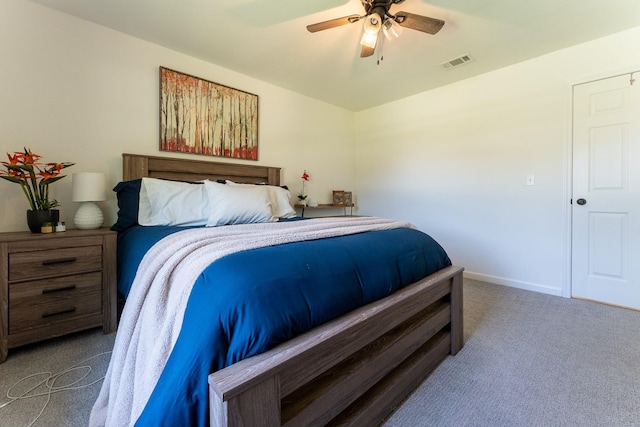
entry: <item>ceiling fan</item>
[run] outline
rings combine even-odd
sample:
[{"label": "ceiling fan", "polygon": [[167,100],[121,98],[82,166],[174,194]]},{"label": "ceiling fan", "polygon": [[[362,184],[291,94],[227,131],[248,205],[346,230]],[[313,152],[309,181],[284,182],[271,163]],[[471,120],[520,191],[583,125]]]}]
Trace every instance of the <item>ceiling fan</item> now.
[{"label": "ceiling fan", "polygon": [[307,26],[308,31],[312,33],[340,26],[357,22],[364,18],[363,33],[361,41],[362,47],[360,57],[367,57],[373,55],[381,29],[389,40],[398,37],[404,27],[435,35],[443,26],[446,21],[402,11],[392,15],[389,10],[393,4],[400,4],[405,0],[360,0],[365,10],[365,15],[352,15],[312,24]]}]

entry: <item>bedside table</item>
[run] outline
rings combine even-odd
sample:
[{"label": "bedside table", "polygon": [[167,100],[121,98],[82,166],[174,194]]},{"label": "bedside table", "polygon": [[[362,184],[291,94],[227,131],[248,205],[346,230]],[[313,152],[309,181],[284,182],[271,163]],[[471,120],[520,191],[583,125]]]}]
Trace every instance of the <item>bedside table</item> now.
[{"label": "bedside table", "polygon": [[[309,210],[322,209],[343,209],[343,216],[353,216],[353,210],[354,204],[349,204],[338,206],[331,204],[319,204],[313,207],[305,205],[299,204],[295,204],[294,207],[296,209],[301,209],[301,216],[304,217],[305,209]],[[347,208],[351,208],[349,214],[347,214]],[[333,216],[332,214],[328,216]]]},{"label": "bedside table", "polygon": [[58,233],[42,234],[23,232],[0,233],[0,364],[7,358],[8,349],[86,329],[101,326],[106,334],[116,330],[116,233],[106,228],[94,230],[70,230]]}]

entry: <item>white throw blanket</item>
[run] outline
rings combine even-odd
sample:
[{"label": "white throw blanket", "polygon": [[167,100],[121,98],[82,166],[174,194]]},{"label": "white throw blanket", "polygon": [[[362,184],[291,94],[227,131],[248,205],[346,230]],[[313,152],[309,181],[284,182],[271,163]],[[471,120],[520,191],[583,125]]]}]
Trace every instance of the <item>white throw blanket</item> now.
[{"label": "white throw blanket", "polygon": [[190,229],[171,234],[153,246],[144,257],[140,265],[122,314],[110,363],[98,398],[91,413],[89,426],[129,426],[134,424],[142,412],[158,380],[180,332],[185,309],[193,284],[204,269],[214,261],[224,256],[240,251],[293,242],[333,237],[364,232],[414,226],[408,223],[372,217],[337,217],[299,221],[262,224],[248,224],[209,228]]}]

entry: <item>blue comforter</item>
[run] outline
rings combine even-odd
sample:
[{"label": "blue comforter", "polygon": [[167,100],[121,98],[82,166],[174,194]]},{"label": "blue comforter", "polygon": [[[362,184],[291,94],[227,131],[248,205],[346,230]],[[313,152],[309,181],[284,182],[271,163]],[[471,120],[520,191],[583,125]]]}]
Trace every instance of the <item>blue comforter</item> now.
[{"label": "blue comforter", "polygon": [[[384,297],[398,289],[451,264],[446,252],[429,235],[413,229],[399,228],[249,250],[224,257],[211,264],[197,279],[188,301],[179,337],[157,385],[136,425],[141,426],[208,426],[208,392],[207,375],[240,360],[265,351],[301,333],[363,305]],[[147,249],[164,236],[183,229],[179,227],[134,227],[119,235],[119,291],[128,294],[137,266]]]}]

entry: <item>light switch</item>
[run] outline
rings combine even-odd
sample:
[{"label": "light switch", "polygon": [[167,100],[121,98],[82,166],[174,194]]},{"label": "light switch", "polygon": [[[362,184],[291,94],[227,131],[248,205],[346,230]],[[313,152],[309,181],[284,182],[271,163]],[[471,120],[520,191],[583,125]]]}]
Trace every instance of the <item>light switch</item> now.
[{"label": "light switch", "polygon": [[528,175],[527,174],[526,181],[526,185],[529,186],[533,186],[535,183],[535,176],[532,174]]}]

